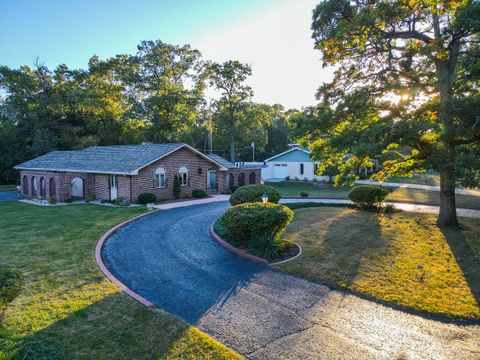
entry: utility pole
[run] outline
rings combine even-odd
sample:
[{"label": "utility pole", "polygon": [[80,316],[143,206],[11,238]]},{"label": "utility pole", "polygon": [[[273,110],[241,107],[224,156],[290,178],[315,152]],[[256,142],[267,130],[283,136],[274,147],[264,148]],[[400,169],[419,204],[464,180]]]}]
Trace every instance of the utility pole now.
[{"label": "utility pole", "polygon": [[213,136],[212,119],[211,115],[209,118],[209,130],[208,135],[209,153],[212,154],[213,154],[213,139],[212,141]]}]

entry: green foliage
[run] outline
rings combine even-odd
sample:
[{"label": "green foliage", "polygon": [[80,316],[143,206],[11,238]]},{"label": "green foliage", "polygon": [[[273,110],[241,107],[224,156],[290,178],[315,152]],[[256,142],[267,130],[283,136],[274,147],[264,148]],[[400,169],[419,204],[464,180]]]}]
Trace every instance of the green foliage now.
[{"label": "green foliage", "polygon": [[23,285],[22,277],[19,271],[13,269],[0,266],[0,313],[6,305],[12,301],[13,301],[20,291]]},{"label": "green foliage", "polygon": [[281,197],[280,194],[274,187],[267,185],[255,184],[257,185],[250,185],[244,186],[236,190],[234,194],[230,198],[230,202],[232,205],[236,205],[244,203],[262,202],[262,196],[264,192],[268,195],[268,202],[273,203],[278,203]]},{"label": "green foliage", "polygon": [[309,197],[309,193],[305,191],[301,191],[303,192],[300,192],[300,196],[303,197]]},{"label": "green foliage", "polygon": [[384,213],[388,214],[392,214],[396,212],[397,212],[397,210],[393,204],[389,204],[385,205],[383,209]]},{"label": "green foliage", "polygon": [[53,204],[52,205],[57,203],[57,201],[56,197],[50,197],[48,200],[49,204]]},{"label": "green foliage", "polygon": [[247,250],[250,254],[264,258],[268,259],[280,257],[283,253],[285,248],[285,244],[281,241],[278,235],[276,236],[269,233],[265,233],[258,236],[250,241]]},{"label": "green foliage", "polygon": [[360,185],[361,186],[356,186],[349,192],[348,197],[349,199],[362,209],[368,210],[380,208],[383,202],[389,193],[387,189],[376,186]]},{"label": "green foliage", "polygon": [[247,203],[231,207],[221,216],[221,221],[228,230],[235,242],[242,246],[246,246],[254,239],[264,234],[269,234],[273,236],[279,236],[286,228],[293,217],[293,212],[285,206],[269,203],[265,204],[257,203]]},{"label": "green foliage", "polygon": [[238,186],[232,186],[228,189],[227,189],[226,193],[228,194],[232,194],[235,193],[238,188]]},{"label": "green foliage", "polygon": [[292,120],[294,131],[305,146],[311,144],[313,159],[320,161],[320,173],[331,167],[337,167],[339,172],[335,179],[336,185],[351,183],[358,178],[355,169],[373,165],[374,160],[382,155],[383,169],[375,176],[379,181],[395,175],[402,176],[428,169],[438,170],[444,180],[439,224],[456,226],[454,185],[458,183],[469,185],[478,184],[480,169],[478,154],[480,147],[480,127],[478,123],[478,111],[480,100],[479,46],[480,22],[471,20],[480,18],[480,4],[474,1],[452,2],[417,1],[411,2],[357,2],[346,0],[322,0],[314,10],[312,28],[317,50],[321,51],[324,65],[333,65],[336,69],[333,81],[322,86],[317,93],[320,103],[315,107],[308,108]]},{"label": "green foliage", "polygon": [[192,197],[197,198],[204,198],[208,197],[208,193],[203,190],[199,189],[193,189],[192,192]]},{"label": "green foliage", "polygon": [[64,202],[67,203],[72,203],[73,201],[74,200],[70,197],[68,197],[64,199]]},{"label": "green foliage", "polygon": [[137,202],[144,205],[148,203],[154,203],[157,201],[157,197],[155,194],[151,193],[143,193],[138,196]]},{"label": "green foliage", "polygon": [[176,175],[174,176],[173,187],[173,195],[175,199],[179,199],[181,194],[181,188],[180,179],[178,175]]}]

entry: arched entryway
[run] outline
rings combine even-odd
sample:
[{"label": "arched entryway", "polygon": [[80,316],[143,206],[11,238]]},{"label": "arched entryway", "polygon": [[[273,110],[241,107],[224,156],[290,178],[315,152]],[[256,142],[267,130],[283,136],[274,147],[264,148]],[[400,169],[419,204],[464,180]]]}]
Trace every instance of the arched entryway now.
[{"label": "arched entryway", "polygon": [[23,187],[23,195],[27,196],[28,194],[28,177],[25,175],[24,174],[22,183]]},{"label": "arched entryway", "polygon": [[255,184],[256,182],[256,176],[255,172],[251,172],[249,175],[249,184]]},{"label": "arched entryway", "polygon": [[234,178],[233,174],[229,173],[228,172],[226,179],[226,188],[227,190],[233,187],[234,185]]},{"label": "arched entryway", "polygon": [[31,191],[32,197],[36,197],[38,194],[38,187],[37,178],[34,176],[32,176],[31,181]]},{"label": "arched entryway", "polygon": [[238,176],[238,186],[240,187],[245,185],[245,175],[244,173],[240,173]]},{"label": "arched entryway", "polygon": [[44,177],[41,177],[40,180],[40,195],[41,197],[45,197],[46,195],[46,182]]},{"label": "arched entryway", "polygon": [[49,185],[49,196],[52,197],[56,197],[56,187],[55,180],[54,178],[50,178]]},{"label": "arched entryway", "polygon": [[70,196],[73,198],[80,199],[84,198],[84,181],[81,177],[77,177],[73,179],[72,180],[70,184]]}]

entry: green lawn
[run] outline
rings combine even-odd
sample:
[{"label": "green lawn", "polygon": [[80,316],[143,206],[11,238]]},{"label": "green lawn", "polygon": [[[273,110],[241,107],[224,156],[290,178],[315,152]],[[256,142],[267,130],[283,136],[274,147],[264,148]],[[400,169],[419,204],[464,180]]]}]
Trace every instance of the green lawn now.
[{"label": "green lawn", "polygon": [[15,190],[17,187],[17,185],[7,184],[0,184],[0,191],[13,190]]},{"label": "green lawn", "polygon": [[294,219],[284,234],[284,239],[295,242],[301,245],[303,252],[299,258],[275,267],[280,270],[338,288],[343,288],[404,307],[444,316],[476,319],[480,318],[480,220],[461,218],[465,229],[460,231],[439,229],[435,224],[436,217],[431,215],[408,213],[398,213],[391,215],[360,211],[346,208],[321,207],[296,210]]},{"label": "green lawn", "polygon": [[[309,193],[310,197],[339,199],[347,199],[347,195],[350,190],[350,187],[344,187],[336,188],[330,185],[322,184],[316,184],[309,182],[280,182],[276,183],[267,183],[274,187],[285,197],[300,197],[300,192],[304,191]],[[439,196],[439,192],[407,188],[388,188],[391,192],[387,198],[388,201],[407,202],[422,204],[433,205],[438,206],[440,202]],[[463,208],[480,209],[480,196],[457,195],[456,196],[457,207]]]},{"label": "green lawn", "polygon": [[94,249],[99,236],[109,228],[127,218],[143,212],[145,208],[118,208],[90,205],[78,205],[55,207],[41,207],[17,203],[0,204],[0,348],[0,359],[15,357],[21,358],[56,359],[155,359],[159,358],[206,359],[231,359],[239,356],[200,331],[174,316],[159,310],[149,310],[122,293],[104,277],[94,262]]},{"label": "green lawn", "polygon": [[405,183],[423,185],[436,186],[440,186],[440,176],[436,173],[419,173],[414,175],[411,177],[391,177],[387,180],[390,182],[397,183]]}]

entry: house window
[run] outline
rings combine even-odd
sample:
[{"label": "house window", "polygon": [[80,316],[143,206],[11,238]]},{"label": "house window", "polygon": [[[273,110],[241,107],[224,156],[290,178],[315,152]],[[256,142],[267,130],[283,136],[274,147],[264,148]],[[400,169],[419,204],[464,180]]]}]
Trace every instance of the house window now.
[{"label": "house window", "polygon": [[300,165],[300,175],[303,175],[304,173],[304,165],[302,162]]},{"label": "house window", "polygon": [[316,162],[314,165],[314,175],[317,175],[318,170],[318,166],[319,166]]},{"label": "house window", "polygon": [[154,187],[157,188],[161,188],[165,187],[166,181],[165,175],[165,171],[164,169],[160,167],[155,171],[154,178]]},{"label": "house window", "polygon": [[187,186],[188,182],[188,170],[186,167],[182,167],[179,169],[179,173],[180,185],[183,186]]}]

